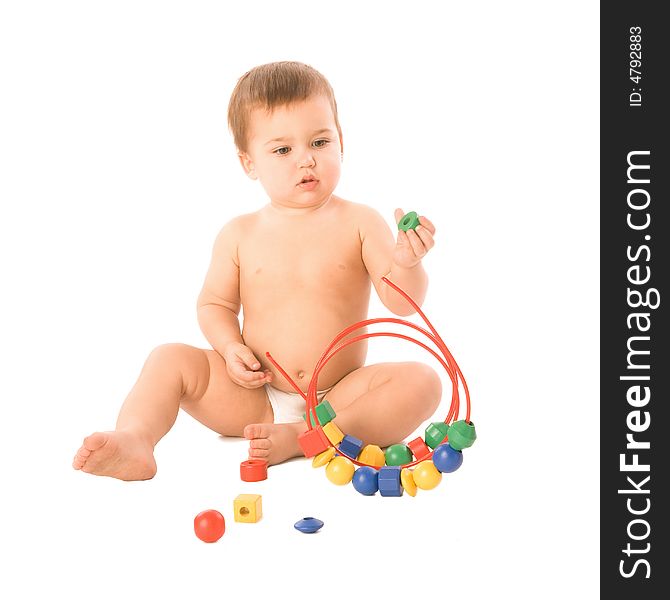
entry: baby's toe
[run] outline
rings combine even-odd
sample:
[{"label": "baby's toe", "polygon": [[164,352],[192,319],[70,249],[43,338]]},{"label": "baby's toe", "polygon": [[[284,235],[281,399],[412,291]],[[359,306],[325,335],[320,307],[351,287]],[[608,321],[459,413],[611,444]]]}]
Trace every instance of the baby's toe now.
[{"label": "baby's toe", "polygon": [[[82,468],[89,456],[91,455],[92,451],[83,444],[78,450],[73,459],[72,465],[74,469],[78,470]],[[84,440],[84,444],[87,442]]]},{"label": "baby's toe", "polygon": [[84,439],[84,443],[82,449],[86,449],[90,453],[99,449],[106,443],[109,437],[107,433],[101,432],[96,432],[89,436]]},{"label": "baby's toe", "polygon": [[271,443],[268,438],[256,438],[251,440],[250,439],[249,447],[255,449],[270,449]]},{"label": "baby's toe", "polygon": [[267,438],[269,434],[269,428],[264,424],[249,424],[244,429],[244,437],[248,439]]},{"label": "baby's toe", "polygon": [[269,449],[261,448],[250,448],[248,453],[250,458],[267,458],[270,453]]}]

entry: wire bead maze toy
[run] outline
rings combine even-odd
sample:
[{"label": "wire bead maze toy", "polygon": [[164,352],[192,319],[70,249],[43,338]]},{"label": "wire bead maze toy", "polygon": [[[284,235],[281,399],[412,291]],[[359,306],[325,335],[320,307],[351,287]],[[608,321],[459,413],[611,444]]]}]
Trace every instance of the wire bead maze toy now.
[{"label": "wire bead maze toy", "polygon": [[[308,430],[299,436],[298,440],[305,456],[313,458],[313,467],[326,466],[326,474],[329,480],[338,485],[345,485],[351,482],[356,490],[363,495],[374,495],[378,490],[381,496],[402,496],[404,491],[414,497],[418,489],[432,489],[440,483],[443,473],[451,473],[461,466],[463,459],[462,450],[471,446],[476,438],[475,426],[470,419],[470,395],[464,376],[448,348],[426,316],[408,294],[385,277],[381,280],[403,296],[417,312],[430,331],[408,321],[395,318],[368,319],[349,326],[337,335],[317,362],[306,395],[267,351],[266,356],[306,402],[306,419]],[[388,447],[385,453],[376,445],[367,445],[353,436],[343,434],[332,420],[337,416],[327,400],[317,402],[318,376],[329,360],[346,346],[374,337],[395,337],[417,344],[435,357],[448,373],[452,383],[452,396],[450,409],[444,421],[431,423],[426,429],[424,439],[419,437],[406,444],[396,444]],[[343,342],[344,338],[358,329],[378,323],[392,323],[407,326],[423,334],[437,346],[442,356],[420,341],[406,335],[390,332],[365,333]],[[464,385],[466,410],[464,420],[456,420],[460,410],[459,381]]]}]

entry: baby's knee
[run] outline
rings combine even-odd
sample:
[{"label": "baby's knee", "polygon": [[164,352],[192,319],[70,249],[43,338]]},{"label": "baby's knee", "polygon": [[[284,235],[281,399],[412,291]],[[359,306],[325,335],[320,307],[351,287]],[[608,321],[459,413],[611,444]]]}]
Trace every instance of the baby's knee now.
[{"label": "baby's knee", "polygon": [[161,371],[172,374],[178,374],[183,381],[184,393],[192,391],[194,387],[201,387],[209,378],[209,363],[206,351],[183,343],[167,343],[153,349],[147,361],[158,367]]}]

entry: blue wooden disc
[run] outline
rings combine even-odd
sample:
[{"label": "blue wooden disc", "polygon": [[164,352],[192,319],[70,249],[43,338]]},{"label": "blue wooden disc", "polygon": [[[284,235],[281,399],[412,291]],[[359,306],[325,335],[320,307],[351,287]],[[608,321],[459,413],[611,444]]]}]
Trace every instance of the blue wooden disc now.
[{"label": "blue wooden disc", "polygon": [[311,517],[305,517],[294,524],[294,528],[304,533],[313,533],[317,531],[322,528],[324,524],[321,520]]}]

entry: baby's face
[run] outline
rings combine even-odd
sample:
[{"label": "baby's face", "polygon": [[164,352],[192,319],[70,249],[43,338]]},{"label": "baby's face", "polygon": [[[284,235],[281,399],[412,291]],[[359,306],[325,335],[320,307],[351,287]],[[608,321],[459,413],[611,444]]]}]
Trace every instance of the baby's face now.
[{"label": "baby's face", "polygon": [[331,106],[327,98],[320,96],[314,96],[302,102],[276,108],[271,114],[262,109],[252,111],[248,152],[240,152],[240,160],[249,177],[260,180],[273,205],[290,208],[305,208],[319,206],[329,199],[339,181],[341,166],[341,143]]}]

